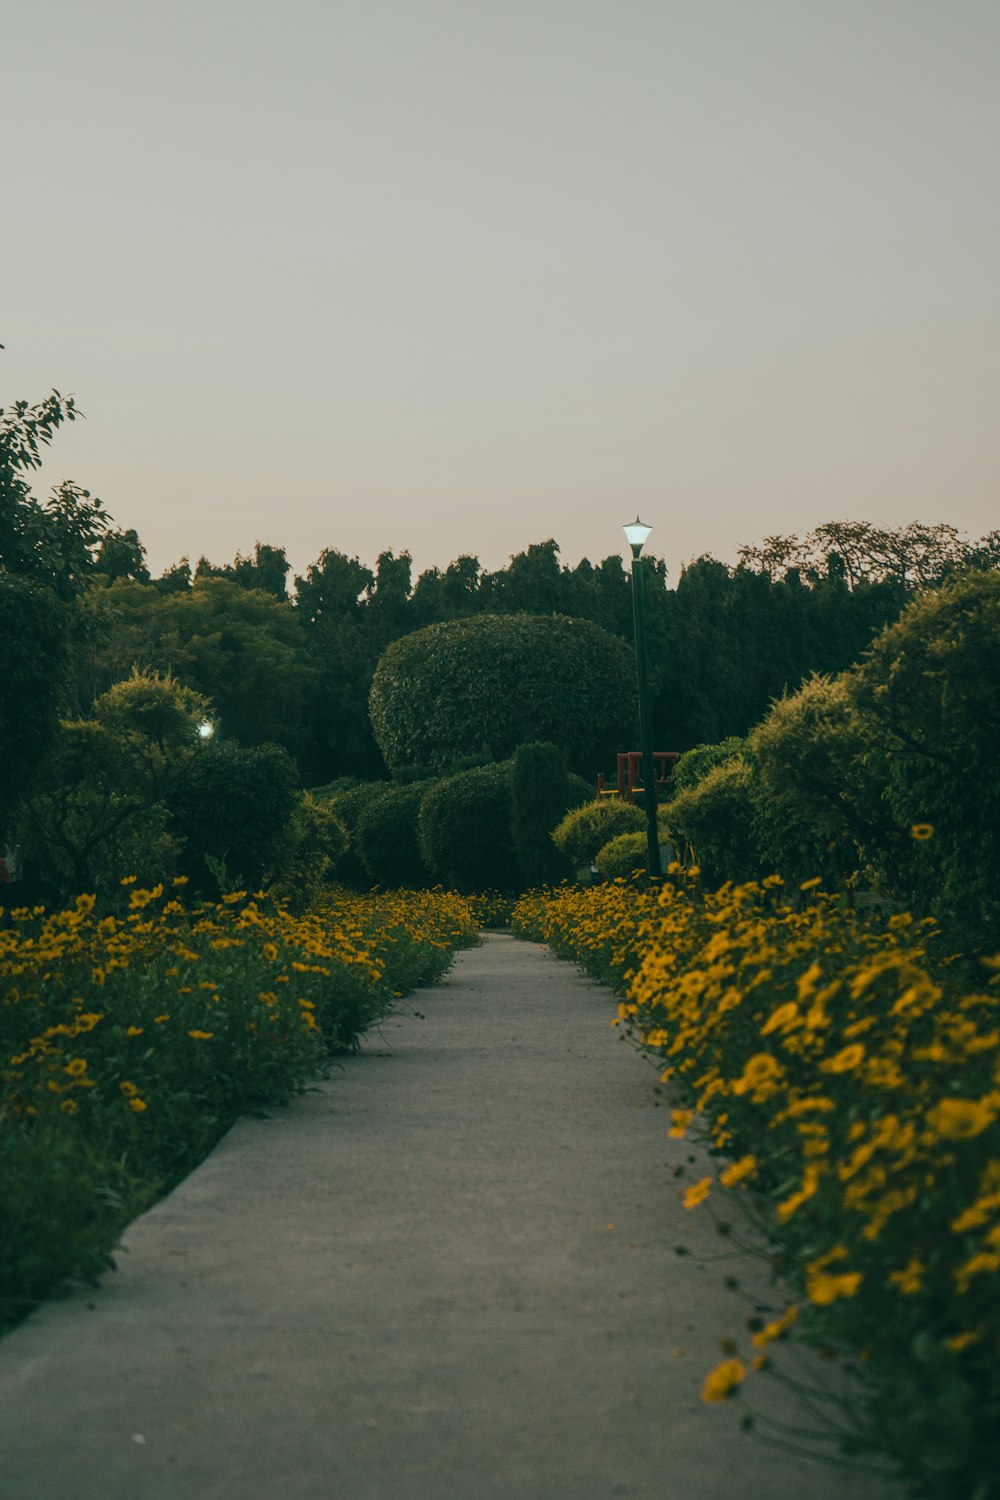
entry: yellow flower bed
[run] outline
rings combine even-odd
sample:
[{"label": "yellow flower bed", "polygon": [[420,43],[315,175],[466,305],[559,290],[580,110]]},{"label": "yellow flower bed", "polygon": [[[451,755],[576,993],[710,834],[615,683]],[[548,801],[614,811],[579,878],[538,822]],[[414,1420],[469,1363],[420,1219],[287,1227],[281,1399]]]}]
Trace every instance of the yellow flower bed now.
[{"label": "yellow flower bed", "polygon": [[465,900],[442,892],[392,892],[368,897],[335,891],[305,916],[293,916],[265,897],[236,893],[215,905],[186,910],[175,890],[130,890],[126,916],[101,915],[88,895],[54,917],[17,911],[0,931],[0,1325],[17,1317],[62,1277],[103,1269],[123,1223],[187,1172],[241,1112],[264,1103],[286,1101],[323,1070],[328,1053],[355,1046],[361,1034],[403,994],[444,974],[456,950],[477,941]]},{"label": "yellow flower bed", "polygon": [[[752,1345],[796,1333],[858,1354],[866,1398],[865,1415],[852,1414],[855,1449],[886,1452],[932,1496],[996,1496],[998,1481],[1000,1304],[1000,958],[948,954],[934,925],[904,916],[864,920],[813,887],[788,899],[776,879],[698,897],[677,872],[660,893],[639,892],[622,884],[527,897],[514,912],[514,928],[572,957],[621,993],[618,1022],[662,1065],[662,1080],[681,1092],[684,1106],[673,1109],[669,1136],[696,1133],[719,1158],[719,1171],[686,1189],[686,1207],[738,1198],[772,1241],[776,1274],[794,1293],[776,1334],[752,1326]],[[732,1359],[706,1382],[706,1400],[728,1395],[744,1385]]]}]

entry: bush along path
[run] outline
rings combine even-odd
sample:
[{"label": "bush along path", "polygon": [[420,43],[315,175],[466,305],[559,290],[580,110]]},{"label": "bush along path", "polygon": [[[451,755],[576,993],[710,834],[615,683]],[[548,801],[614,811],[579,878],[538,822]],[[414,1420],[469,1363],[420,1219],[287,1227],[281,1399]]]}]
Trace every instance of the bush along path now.
[{"label": "bush along path", "polygon": [[[512,1500],[645,1500],[664,1495],[720,1500],[735,1493],[812,1500],[899,1500],[898,1486],[821,1467],[747,1439],[736,1407],[704,1405],[700,1387],[742,1305],[723,1280],[735,1268],[771,1300],[758,1264],[735,1261],[704,1215],[689,1216],[664,1161],[669,1116],[650,1093],[648,1069],[611,1027],[615,997],[536,945],[499,934],[459,956],[450,976],[379,1022],[328,1082],[269,1117],[244,1118],[177,1190],[128,1228],[119,1272],[95,1291],[48,1303],[0,1342],[0,1450],[4,1455],[3,1499],[174,1500],[182,1493],[228,1500]],[[673,1248],[682,1234],[692,1253],[678,1258]],[[778,1413],[795,1409],[777,1387]]]},{"label": "bush along path", "polygon": [[306,916],[294,916],[263,896],[234,893],[217,905],[187,909],[180,900],[184,882],[142,891],[126,880],[127,911],[101,916],[92,897],[79,897],[72,909],[48,918],[16,911],[0,936],[0,1329],[20,1319],[36,1302],[73,1277],[93,1278],[108,1266],[124,1225],[190,1171],[242,1113],[298,1095],[325,1070],[331,1056],[356,1047],[360,1037],[403,995],[442,976],[457,950],[477,941],[469,909],[462,899],[440,893],[330,894]]},{"label": "bush along path", "polygon": [[707,1167],[690,1174],[684,1204],[694,1214],[717,1212],[728,1220],[738,1205],[770,1244],[772,1270],[789,1295],[774,1317],[753,1318],[705,1383],[706,1398],[749,1398],[777,1343],[800,1342],[839,1352],[855,1376],[855,1394],[847,1404],[817,1386],[809,1399],[846,1456],[885,1455],[915,1487],[914,1492],[938,1500],[995,1500],[1000,1494],[1000,1035],[997,1020],[1000,955],[964,957],[949,950],[932,920],[858,916],[808,881],[789,898],[777,877],[703,896],[677,868],[659,893],[616,884],[525,896],[513,910],[513,930],[545,943],[615,989],[622,998],[616,1023],[662,1068],[661,1081],[680,1093],[669,1135],[708,1149]]}]

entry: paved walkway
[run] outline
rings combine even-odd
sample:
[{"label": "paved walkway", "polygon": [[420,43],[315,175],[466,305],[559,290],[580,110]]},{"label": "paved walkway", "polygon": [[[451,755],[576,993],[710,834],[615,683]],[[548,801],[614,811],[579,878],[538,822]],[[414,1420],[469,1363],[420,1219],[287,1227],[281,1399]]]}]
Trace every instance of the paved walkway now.
[{"label": "paved walkway", "polygon": [[[705,1372],[721,1359],[718,1341],[741,1330],[746,1308],[722,1286],[727,1273],[767,1285],[756,1263],[713,1262],[721,1246],[705,1213],[685,1214],[667,1163],[688,1149],[667,1139],[668,1115],[655,1105],[654,1073],[610,1027],[611,996],[538,947],[500,935],[459,959],[451,980],[416,997],[318,1090],[267,1120],[242,1121],[191,1178],[128,1231],[119,1270],[100,1289],[48,1304],[0,1344],[0,1492],[5,1500],[698,1500],[848,1500],[898,1500],[901,1489],[805,1464],[739,1433],[737,1409],[704,1406],[697,1395]],[[677,1258],[678,1241],[696,1253]]]}]

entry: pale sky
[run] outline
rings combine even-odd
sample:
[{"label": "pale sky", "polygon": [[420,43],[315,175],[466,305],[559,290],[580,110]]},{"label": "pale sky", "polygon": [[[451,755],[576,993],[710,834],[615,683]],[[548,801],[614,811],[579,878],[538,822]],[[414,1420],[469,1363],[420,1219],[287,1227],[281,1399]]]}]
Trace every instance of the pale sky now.
[{"label": "pale sky", "polygon": [[0,123],[3,133],[0,292],[0,405],[72,391],[87,419],[58,433],[35,493],[69,477],[101,497],[120,525],[137,528],[157,572],[184,553],[225,561],[260,540],[285,547],[298,572],[327,545],[372,562],[381,549],[410,550],[417,570],[472,552],[491,567],[553,535],[567,564],[625,550],[620,525],[640,512],[671,572],[703,551],[732,562],[739,544],[837,519],[948,521],[975,537],[1000,525],[1000,0],[234,0],[0,0]]}]

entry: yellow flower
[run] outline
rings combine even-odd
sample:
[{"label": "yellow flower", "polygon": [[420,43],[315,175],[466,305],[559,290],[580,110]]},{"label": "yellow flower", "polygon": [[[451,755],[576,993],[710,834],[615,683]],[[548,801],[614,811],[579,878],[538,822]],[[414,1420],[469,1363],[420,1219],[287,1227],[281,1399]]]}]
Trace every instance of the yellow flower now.
[{"label": "yellow flower", "polygon": [[680,1139],[684,1138],[687,1129],[694,1117],[694,1110],[676,1108],[671,1110],[671,1126],[668,1137]]},{"label": "yellow flower", "polygon": [[154,1017],[154,1024],[163,1024],[171,1019],[170,1013],[165,1013]]},{"label": "yellow flower", "polygon": [[819,1273],[809,1279],[807,1288],[810,1301],[816,1305],[824,1306],[842,1298],[853,1296],[862,1282],[862,1274],[856,1272],[837,1275],[831,1275],[827,1273]]},{"label": "yellow flower", "polygon": [[818,1166],[810,1163],[806,1168],[802,1184],[799,1191],[777,1205],[776,1212],[778,1219],[784,1224],[798,1209],[802,1204],[815,1195],[818,1188],[820,1174]]},{"label": "yellow flower", "polygon": [[980,1101],[954,1098],[946,1098],[928,1112],[927,1121],[929,1128],[945,1139],[951,1140],[970,1139],[982,1133],[997,1117],[997,1109],[985,1099]]},{"label": "yellow flower", "polygon": [[123,887],[135,884],[137,879],[136,875],[131,875],[123,878],[118,882]]},{"label": "yellow flower", "polygon": [[780,1066],[772,1055],[761,1053],[750,1058],[745,1067],[742,1075],[732,1086],[732,1093],[741,1095],[751,1090],[758,1090],[763,1086],[771,1083],[781,1071]]},{"label": "yellow flower", "polygon": [[911,827],[910,831],[912,838],[918,841],[926,841],[933,837],[935,830],[933,825],[929,823],[914,823]]},{"label": "yellow flower", "polygon": [[182,887],[188,883],[190,877],[182,876],[173,877],[172,884],[175,887]]},{"label": "yellow flower", "polygon": [[270,961],[275,961],[278,957],[278,950],[275,944],[271,943],[265,943],[262,950],[265,957]]},{"label": "yellow flower", "polygon": [[924,1268],[920,1260],[913,1256],[903,1270],[891,1272],[888,1278],[890,1282],[897,1286],[902,1295],[911,1295],[921,1291],[923,1284]]},{"label": "yellow flower", "polygon": [[753,1155],[746,1155],[722,1171],[719,1180],[724,1187],[732,1187],[755,1173],[757,1165],[757,1158]]},{"label": "yellow flower", "polygon": [[793,1305],[789,1307],[782,1317],[770,1323],[752,1337],[752,1344],[758,1348],[764,1347],[774,1340],[779,1338],[791,1328],[798,1316],[798,1307]]},{"label": "yellow flower", "polygon": [[77,1111],[77,1103],[71,1098],[67,1098],[60,1102],[60,1109],[68,1115]]},{"label": "yellow flower", "polygon": [[982,1330],[976,1331],[967,1331],[950,1338],[945,1341],[948,1348],[955,1352],[960,1352],[971,1345],[976,1343],[982,1338]]},{"label": "yellow flower", "polygon": [[142,1027],[129,1026],[126,1031],[126,1035],[131,1038],[142,1035],[144,1030]]},{"label": "yellow flower", "polygon": [[138,1113],[146,1111],[147,1107],[146,1103],[141,1099],[137,1097],[132,1097],[129,1102],[129,1108],[134,1112]]},{"label": "yellow flower", "polygon": [[744,1380],[746,1373],[746,1368],[740,1360],[735,1358],[725,1361],[709,1374],[704,1383],[701,1394],[702,1400],[708,1403],[720,1402],[728,1399]]},{"label": "yellow flower", "polygon": [[801,883],[799,889],[804,892],[817,888],[822,884],[822,877],[817,876],[809,879]]},{"label": "yellow flower", "polygon": [[87,1064],[86,1059],[80,1058],[76,1058],[66,1065],[65,1072],[71,1076],[76,1077],[82,1076],[87,1071]]},{"label": "yellow flower", "polygon": [[192,1039],[203,1040],[211,1039],[215,1033],[196,1029],[188,1030],[188,1034]]},{"label": "yellow flower", "polygon": [[138,1093],[138,1089],[136,1085],[129,1081],[122,1081],[119,1085],[120,1091],[128,1098],[134,1098]]},{"label": "yellow flower", "polygon": [[820,1071],[832,1073],[841,1073],[849,1071],[854,1068],[863,1060],[865,1053],[865,1046],[860,1043],[854,1043],[844,1048],[833,1057],[820,1064]]},{"label": "yellow flower", "polygon": [[685,1209],[690,1210],[696,1207],[708,1197],[711,1186],[711,1178],[706,1176],[697,1183],[689,1187],[684,1195],[683,1204]]},{"label": "yellow flower", "polygon": [[767,1035],[776,1030],[789,1027],[800,1019],[797,1005],[793,1002],[787,1002],[775,1010],[761,1029],[761,1036]]}]

